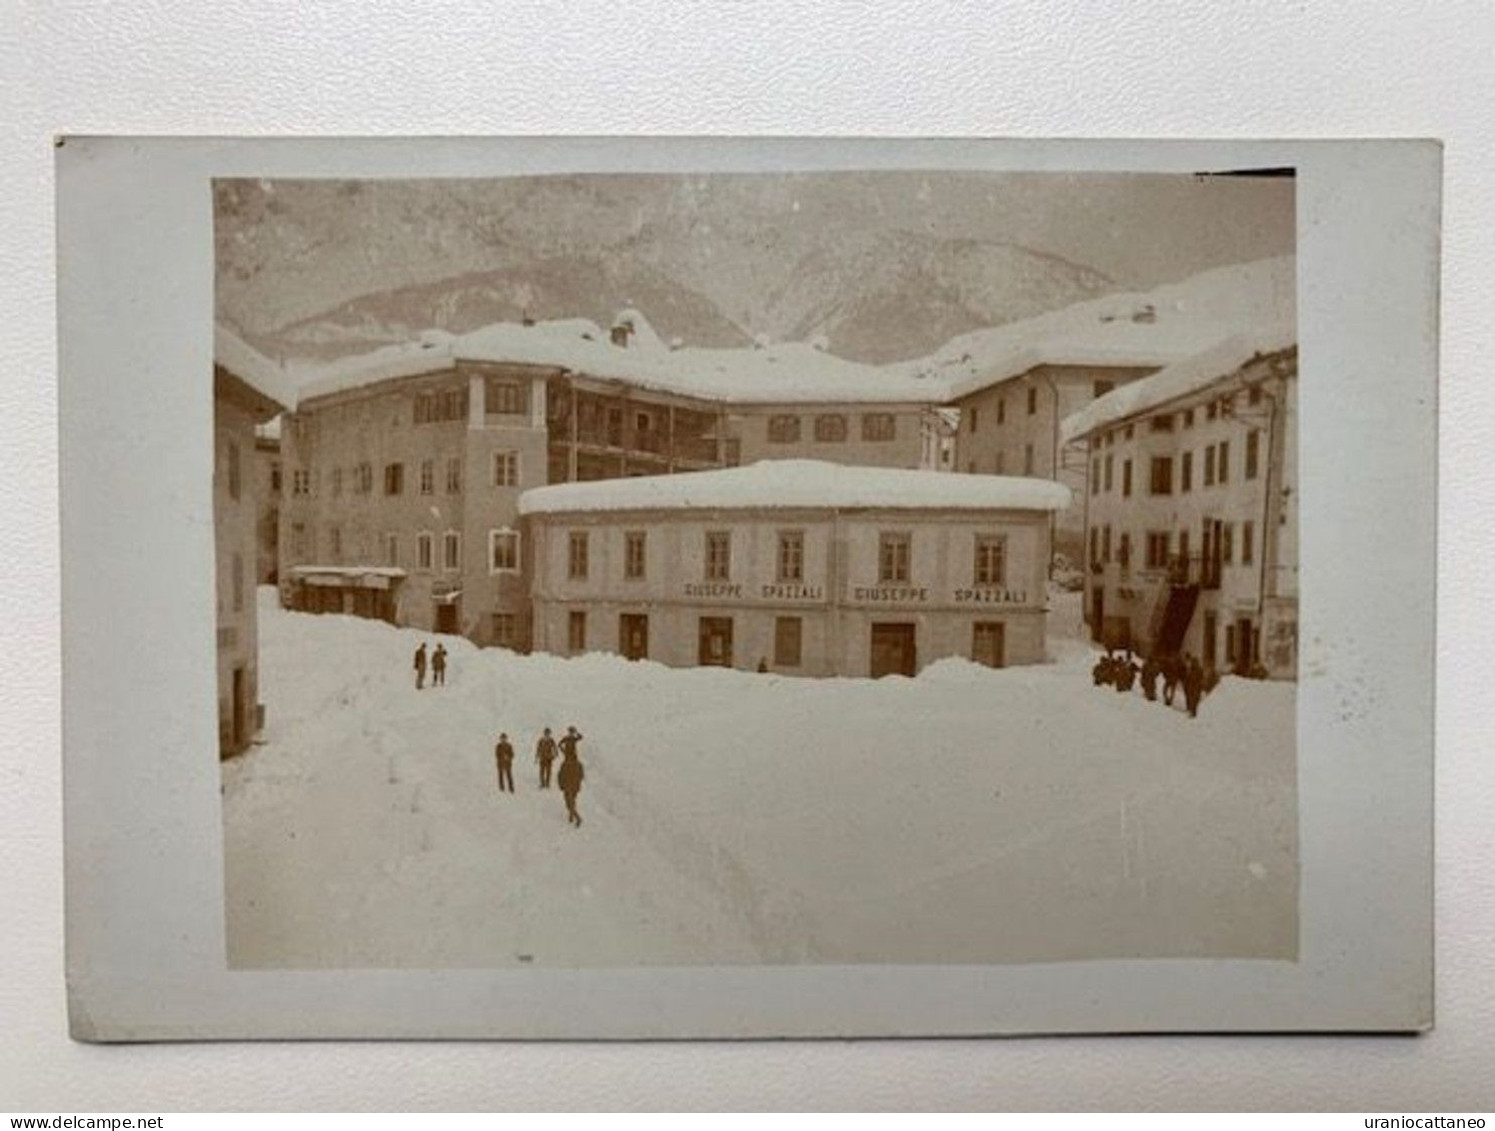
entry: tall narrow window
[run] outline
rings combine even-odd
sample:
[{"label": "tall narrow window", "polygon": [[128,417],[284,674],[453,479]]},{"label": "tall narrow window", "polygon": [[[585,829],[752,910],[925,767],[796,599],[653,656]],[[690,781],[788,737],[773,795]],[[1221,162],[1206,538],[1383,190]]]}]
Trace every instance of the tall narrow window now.
[{"label": "tall narrow window", "polygon": [[730,579],[730,532],[722,531],[710,531],[705,535],[705,580],[724,581]]},{"label": "tall narrow window", "polygon": [[459,532],[449,531],[443,535],[443,567],[445,571],[452,572],[460,571],[461,566],[461,536]]},{"label": "tall narrow window", "polygon": [[231,499],[239,500],[241,492],[241,469],[240,450],[238,444],[230,441],[227,448],[227,465],[228,491]]},{"label": "tall narrow window", "polygon": [[911,535],[903,532],[893,533],[885,532],[880,535],[879,546],[879,581],[885,583],[907,583],[910,577]]},{"label": "tall narrow window", "polygon": [[485,410],[487,414],[510,415],[520,415],[526,413],[528,409],[525,384],[512,379],[489,378],[486,383]]},{"label": "tall narrow window", "polygon": [[242,555],[235,553],[232,560],[232,599],[234,612],[242,611],[244,604],[244,565]]},{"label": "tall narrow window", "polygon": [[384,493],[388,496],[400,495],[403,491],[403,463],[392,463],[385,466],[384,473]]},{"label": "tall narrow window", "polygon": [[975,539],[974,583],[979,586],[1003,586],[1005,581],[1006,539],[1000,535],[982,535]]},{"label": "tall narrow window", "polygon": [[1224,564],[1233,564],[1234,524],[1223,524],[1221,528],[1221,557]]},{"label": "tall narrow window", "polygon": [[568,576],[572,579],[584,579],[588,576],[589,562],[589,539],[586,531],[572,531],[569,536],[568,549]]},{"label": "tall narrow window", "polygon": [[998,397],[997,404],[996,422],[999,427],[1005,424],[1005,396]]},{"label": "tall narrow window", "polygon": [[386,565],[397,568],[400,564],[399,543],[397,534],[387,533],[385,537],[385,553]]},{"label": "tall narrow window", "polygon": [[489,567],[491,573],[514,572],[519,569],[519,532],[504,528],[489,531]]},{"label": "tall narrow window", "polygon": [[434,493],[434,460],[426,459],[420,463],[420,494],[425,495],[430,495]]},{"label": "tall narrow window", "polygon": [[447,494],[455,494],[461,492],[462,466],[460,457],[448,457],[446,464],[445,489]]},{"label": "tall narrow window", "polygon": [[1227,483],[1229,476],[1229,443],[1223,441],[1218,445],[1217,464],[1217,481],[1221,484]]},{"label": "tall narrow window", "polygon": [[573,653],[580,653],[586,651],[587,641],[587,620],[585,611],[573,610],[568,614],[568,650]]},{"label": "tall narrow window", "polygon": [[1099,492],[1101,472],[1101,462],[1100,457],[1096,456],[1091,462],[1091,471],[1090,494],[1095,495]]},{"label": "tall narrow window", "polygon": [[627,579],[641,579],[645,577],[646,569],[646,531],[630,531],[625,534],[624,574]]},{"label": "tall narrow window", "polygon": [[782,531],[779,535],[777,566],[777,579],[781,582],[798,582],[803,580],[804,538],[802,531]]},{"label": "tall narrow window", "polygon": [[1122,493],[1124,497],[1130,497],[1132,493],[1132,460],[1128,459],[1123,462],[1122,475]]},{"label": "tall narrow window", "polygon": [[1109,453],[1105,456],[1104,471],[1104,490],[1109,493],[1113,488],[1114,456]]},{"label": "tall narrow window", "polygon": [[1208,445],[1204,451],[1205,456],[1204,463],[1204,487],[1214,486],[1215,481],[1215,445]]},{"label": "tall narrow window", "polygon": [[[1252,429],[1246,436],[1244,476],[1248,480],[1252,480],[1258,477],[1259,466],[1260,429]],[[1253,386],[1253,393],[1257,388]]]},{"label": "tall narrow window", "polygon": [[1248,521],[1243,523],[1241,539],[1241,563],[1245,565],[1253,564],[1255,551],[1254,542],[1254,522]]},{"label": "tall narrow window", "polygon": [[334,525],[329,528],[329,546],[331,555],[335,564],[341,560],[342,552],[342,539],[340,526]]},{"label": "tall narrow window", "polygon": [[1031,442],[1024,445],[1024,475],[1029,476],[1034,475],[1034,446]]},{"label": "tall narrow window", "polygon": [[1187,493],[1192,489],[1192,477],[1193,455],[1192,451],[1184,451],[1180,458],[1180,493]]},{"label": "tall narrow window", "polygon": [[[969,423],[969,432],[973,434],[978,430],[979,418],[978,409],[974,406],[970,408],[968,417]],[[1000,421],[1000,401],[999,403],[999,423]]]},{"label": "tall narrow window", "polygon": [[1149,488],[1152,495],[1172,495],[1173,462],[1171,457],[1166,456],[1152,457],[1150,468],[1150,483]]},{"label": "tall narrow window", "polygon": [[1027,391],[1027,414],[1032,415],[1036,414],[1037,408],[1037,393],[1038,391],[1036,387],[1030,387]]},{"label": "tall narrow window", "polygon": [[417,553],[416,558],[417,570],[428,571],[433,568],[433,548],[434,542],[433,535],[427,532],[423,532],[417,535]]}]

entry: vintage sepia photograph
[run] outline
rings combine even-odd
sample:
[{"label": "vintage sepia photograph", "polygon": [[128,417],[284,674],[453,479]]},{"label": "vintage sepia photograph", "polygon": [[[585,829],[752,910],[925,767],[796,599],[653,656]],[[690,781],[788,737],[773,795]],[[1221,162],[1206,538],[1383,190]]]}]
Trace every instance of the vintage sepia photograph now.
[{"label": "vintage sepia photograph", "polygon": [[224,941],[229,970],[306,970],[1029,964],[1174,958],[1296,962],[1300,953],[1298,176],[1276,167],[1212,173],[883,169],[789,172],[562,173],[431,178],[226,176],[211,179],[213,255],[212,476]]}]

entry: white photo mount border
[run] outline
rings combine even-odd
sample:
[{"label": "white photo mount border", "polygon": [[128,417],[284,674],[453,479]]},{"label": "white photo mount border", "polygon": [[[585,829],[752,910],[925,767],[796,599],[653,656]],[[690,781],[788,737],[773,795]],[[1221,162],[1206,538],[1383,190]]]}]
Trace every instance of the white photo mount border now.
[{"label": "white photo mount border", "polygon": [[[1441,147],[1430,141],[1121,141],[621,138],[401,139],[75,138],[57,144],[58,196],[67,968],[72,1035],[95,1041],[312,1038],[642,1038],[875,1037],[1097,1032],[1414,1031],[1432,1026],[1432,817],[1437,333]],[[771,172],[919,169],[1041,172],[1184,172],[1294,168],[1297,182],[1300,357],[1301,598],[1299,708],[1300,955],[1297,962],[1168,959],[995,966],[735,967],[456,971],[231,971],[226,967],[213,624],[212,403],[213,249],[211,179],[223,177],[470,177],[572,172]]]}]

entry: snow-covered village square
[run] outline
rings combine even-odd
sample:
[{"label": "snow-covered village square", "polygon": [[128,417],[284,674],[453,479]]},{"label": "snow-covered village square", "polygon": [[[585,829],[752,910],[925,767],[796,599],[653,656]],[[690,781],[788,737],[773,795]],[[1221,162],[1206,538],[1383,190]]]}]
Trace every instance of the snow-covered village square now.
[{"label": "snow-covered village square", "polygon": [[1293,959],[1298,955],[1297,680],[1297,339],[1292,178],[860,173],[757,176],[563,176],[464,181],[225,181],[216,183],[215,487],[220,737],[228,958],[232,968],[439,968],[795,964],[985,964],[1155,957]]}]

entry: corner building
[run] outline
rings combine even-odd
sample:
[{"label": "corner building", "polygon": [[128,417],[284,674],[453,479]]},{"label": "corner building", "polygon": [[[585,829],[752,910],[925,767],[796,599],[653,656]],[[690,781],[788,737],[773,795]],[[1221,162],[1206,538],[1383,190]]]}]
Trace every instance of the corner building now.
[{"label": "corner building", "polygon": [[912,675],[939,658],[960,657],[997,667],[1044,660],[1049,516],[1069,503],[1068,489],[1043,480],[952,476],[931,471],[850,467],[805,460],[786,460],[683,476],[553,486],[527,492],[520,501],[532,554],[535,648],[558,654],[604,651],[679,667],[720,666],[810,676]]}]

